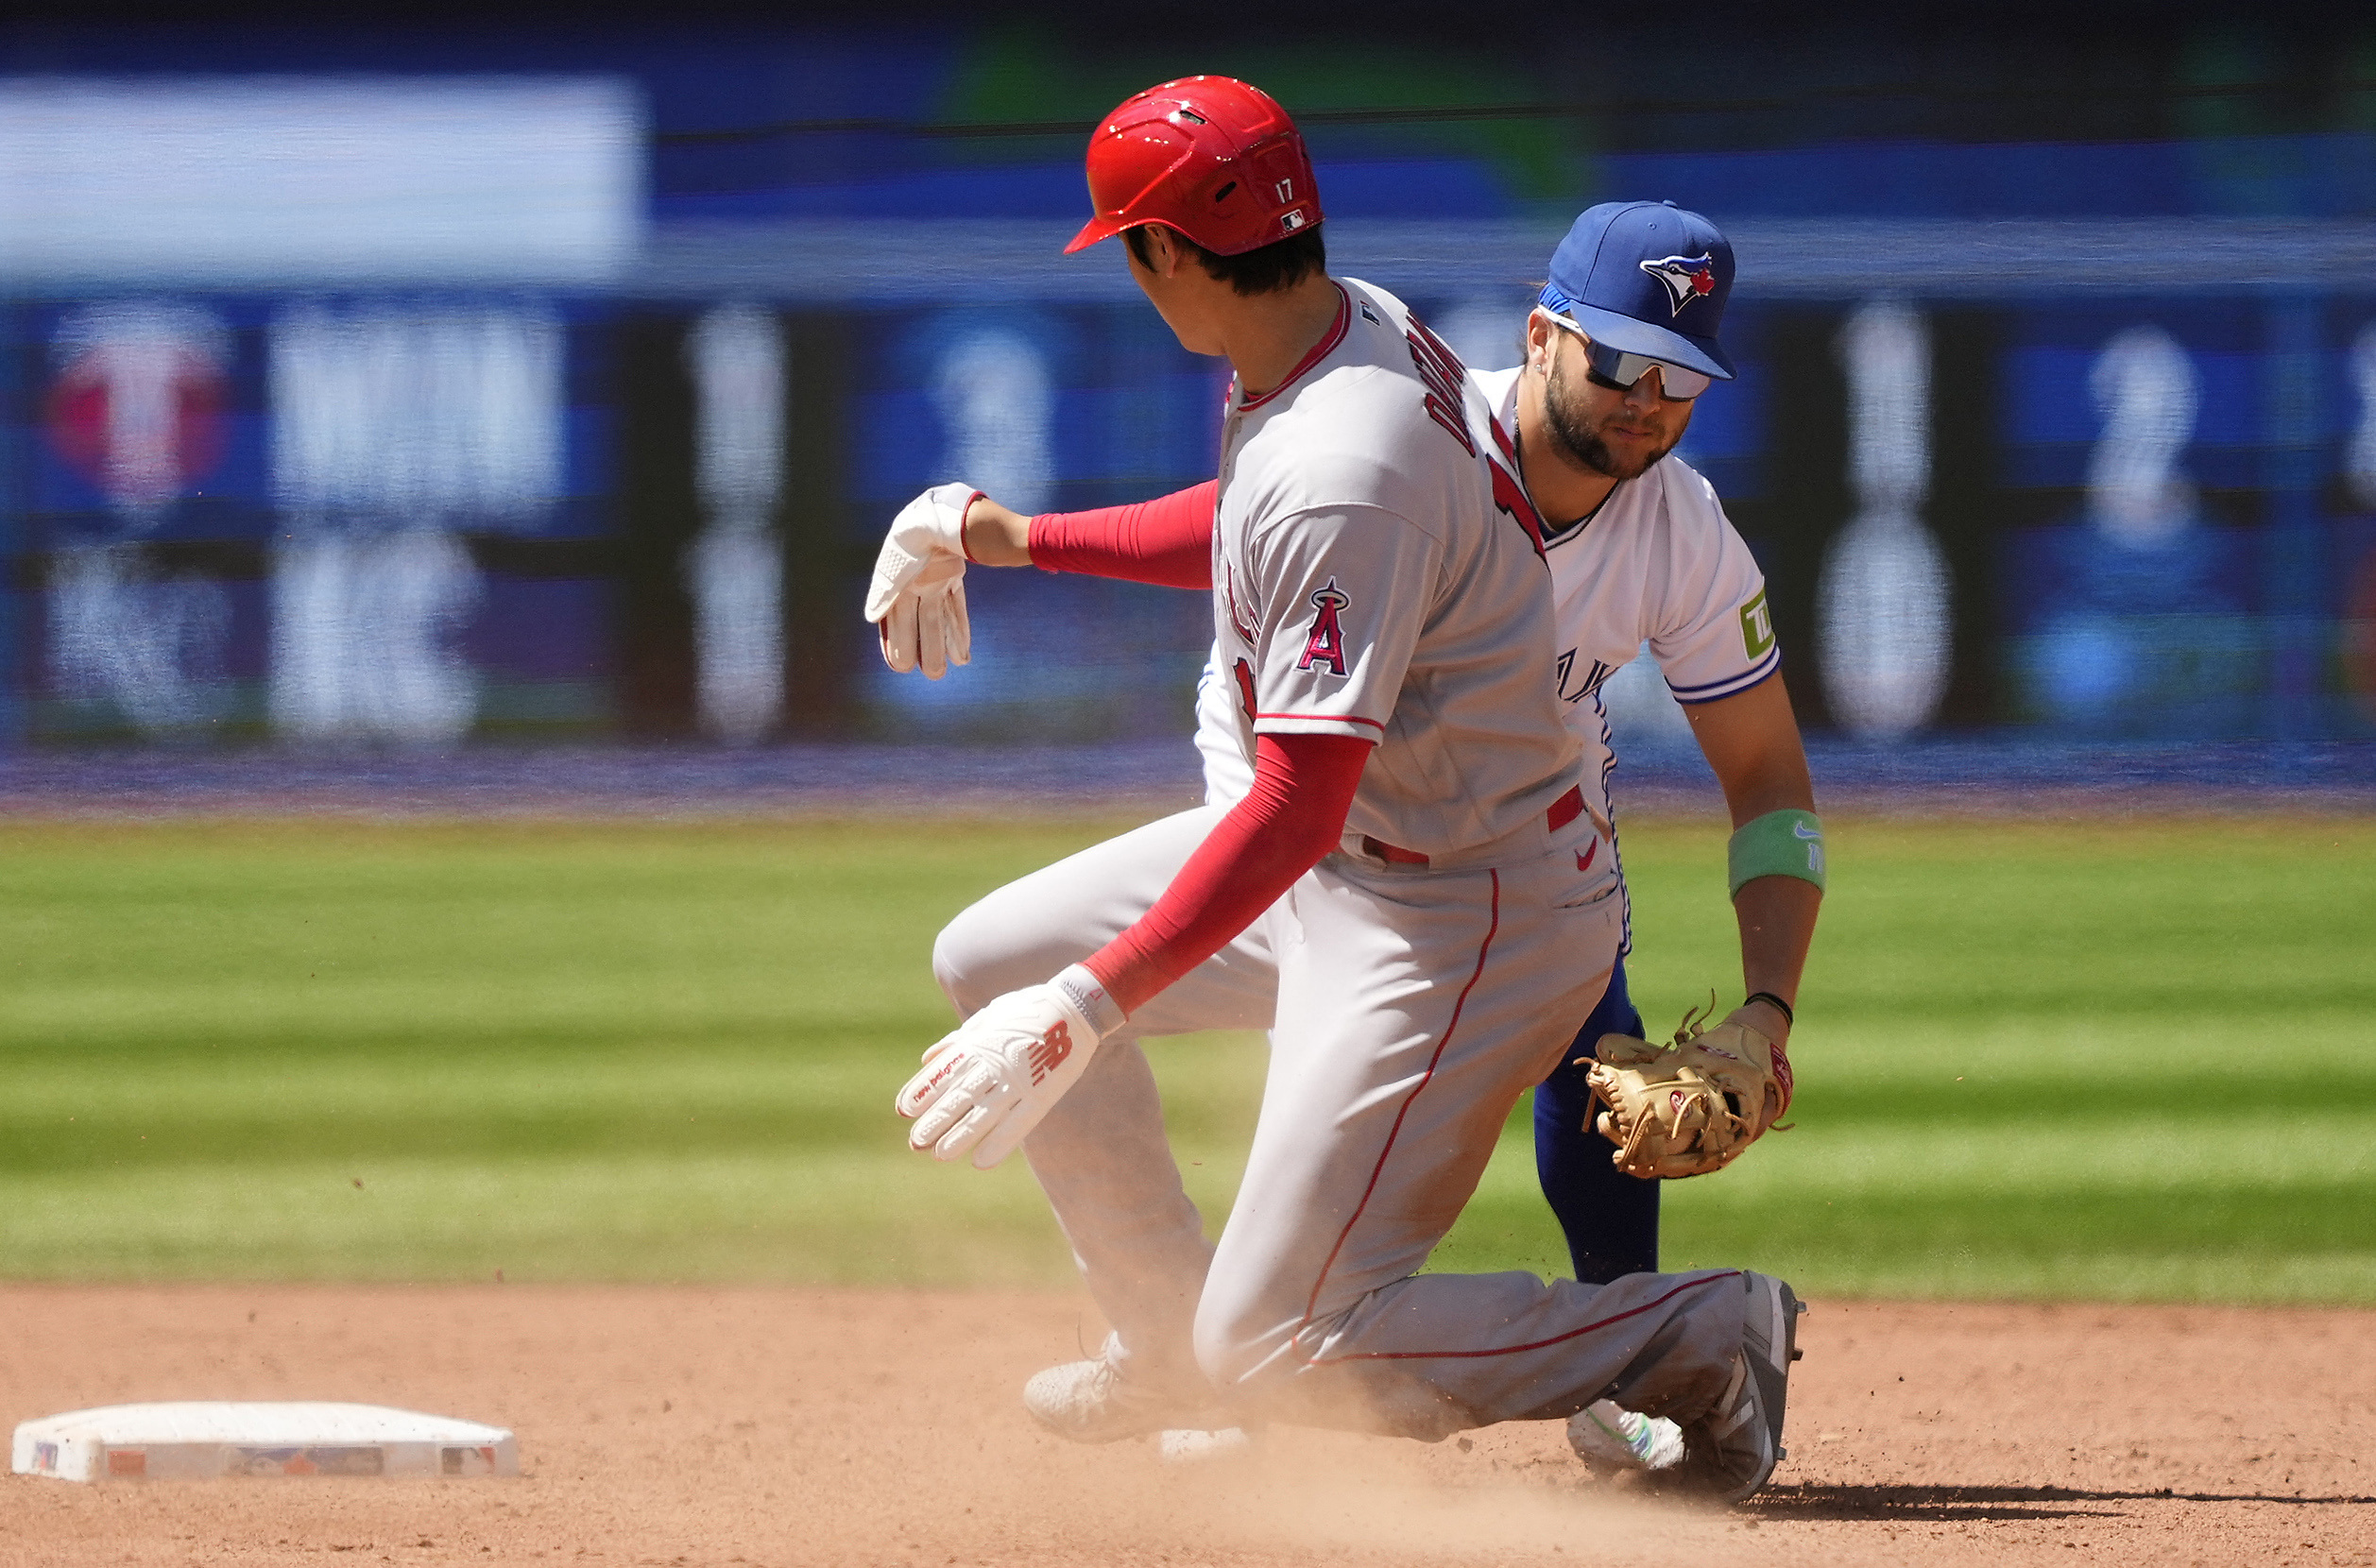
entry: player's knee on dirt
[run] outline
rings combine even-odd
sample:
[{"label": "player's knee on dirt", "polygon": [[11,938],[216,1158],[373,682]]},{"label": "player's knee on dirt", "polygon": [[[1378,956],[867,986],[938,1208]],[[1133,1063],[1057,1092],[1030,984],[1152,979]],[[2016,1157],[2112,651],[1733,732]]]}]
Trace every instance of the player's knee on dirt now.
[{"label": "player's knee on dirt", "polygon": [[1223,1392],[1247,1391],[1273,1377],[1291,1376],[1306,1358],[1299,1345],[1299,1329],[1318,1338],[1320,1325],[1303,1325],[1291,1315],[1282,1315],[1275,1300],[1231,1289],[1226,1282],[1208,1278],[1205,1291],[1198,1305],[1192,1332],[1196,1362],[1206,1378]]},{"label": "player's knee on dirt", "polygon": [[1194,1342],[1200,1370],[1233,1408],[1259,1418],[1372,1431],[1432,1441],[1487,1423],[1415,1372],[1375,1364],[1364,1366],[1347,1381],[1347,1367],[1314,1367],[1310,1358],[1342,1322],[1343,1315],[1309,1324],[1253,1310],[1235,1313],[1208,1310],[1209,1300],[1197,1313]]}]

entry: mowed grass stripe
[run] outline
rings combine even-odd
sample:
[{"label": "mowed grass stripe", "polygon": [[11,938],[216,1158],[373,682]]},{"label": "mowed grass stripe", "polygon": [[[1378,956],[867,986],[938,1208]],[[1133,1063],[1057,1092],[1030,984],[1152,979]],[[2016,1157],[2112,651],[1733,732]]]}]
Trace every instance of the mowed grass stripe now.
[{"label": "mowed grass stripe", "polygon": [[672,1153],[514,1159],[498,1164],[418,1157],[162,1167],[55,1178],[13,1178],[0,1236],[16,1277],[433,1280],[505,1280],[764,1281],[939,1285],[1058,1283],[1069,1266],[1036,1188],[1019,1165],[958,1183],[922,1161],[893,1162],[867,1155]]},{"label": "mowed grass stripe", "polygon": [[[882,1064],[905,1038],[880,1045],[705,1051],[695,1041],[658,1050],[521,1053],[498,1060],[368,1060],[325,1074],[299,1058],[150,1062],[139,1073],[96,1077],[52,1059],[9,1074],[8,1104],[0,1109],[0,1172],[213,1159],[235,1150],[243,1161],[303,1161],[333,1153],[402,1154],[425,1149],[473,1158],[574,1151],[697,1152],[704,1150],[880,1149],[893,1132]],[[2028,1171],[2063,1168],[2070,1150],[2094,1167],[2095,1148],[2125,1147],[2145,1161],[2136,1171],[2161,1182],[2199,1167],[2246,1183],[2264,1172],[2369,1174],[2376,1160],[2376,1073],[2316,1074],[2299,1067],[2227,1086],[2204,1075],[2140,1082],[2108,1098],[2119,1064],[2099,1050],[2082,1069],[2059,1060],[2029,1078],[2007,1069],[1944,1081],[1939,1065],[1853,1073],[1837,1053],[1795,1103],[1790,1124],[1724,1185],[1754,1185],[1763,1171],[1788,1171],[1788,1181],[1841,1181],[1887,1157],[1878,1180],[1991,1179],[2021,1185]],[[1212,1130],[1193,1093],[1173,1107],[1189,1136]],[[1974,1065],[1948,1051],[1945,1065]]]},{"label": "mowed grass stripe", "polygon": [[[1026,1175],[936,1167],[907,1153],[887,1099],[949,1016],[928,973],[932,932],[969,898],[1122,824],[945,824],[928,836],[887,824],[16,825],[0,831],[0,1270],[21,1277],[477,1277],[1004,1281],[1063,1278],[1064,1252]],[[1833,892],[1803,999],[1797,1133],[1768,1141],[1731,1172],[1667,1189],[1669,1263],[1758,1262],[1827,1292],[2374,1301],[2376,984],[2376,826],[2334,821],[2162,823],[1836,823]],[[1635,995],[1657,1029],[1712,986],[1738,993],[1718,824],[1628,824],[1636,904]],[[1233,1189],[1260,1082],[1260,1041],[1234,1035],[1159,1044],[1154,1050],[1191,1191],[1218,1221]],[[1480,1193],[1436,1266],[1557,1268],[1564,1252],[1533,1188],[1520,1110]]]}]

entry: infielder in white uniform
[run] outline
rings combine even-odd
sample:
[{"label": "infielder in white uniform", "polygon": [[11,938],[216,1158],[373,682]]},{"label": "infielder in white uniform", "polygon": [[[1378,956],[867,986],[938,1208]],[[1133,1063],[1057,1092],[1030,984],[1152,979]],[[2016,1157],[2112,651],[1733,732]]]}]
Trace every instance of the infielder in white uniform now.
[{"label": "infielder in white uniform", "polygon": [[[1510,445],[1454,358],[1388,294],[1319,270],[1318,205],[1300,140],[1274,103],[1239,82],[1193,77],[1133,98],[1093,138],[1088,173],[1099,213],[1073,248],[1128,230],[1136,278],[1190,349],[1226,353],[1236,366],[1215,515],[1199,532],[1129,510],[1059,541],[960,490],[923,497],[894,528],[869,605],[892,659],[938,663],[963,562],[1066,564],[1185,584],[1201,543],[1252,788],[1215,821],[1160,824],[1183,849],[1165,889],[1117,888],[1116,935],[1046,982],[957,999],[969,1015],[899,1097],[916,1147],[989,1165],[1023,1139],[1117,1335],[1112,1355],[1034,1385],[1034,1412],[1081,1437],[1124,1436],[1227,1390],[1245,1409],[1432,1438],[1497,1420],[1564,1417],[1605,1396],[1683,1425],[1688,1479],[1727,1497],[1755,1491],[1776,1458],[1795,1301],[1781,1282],[1737,1271],[1632,1275],[1609,1285],[1415,1272],[1469,1197],[1512,1103],[1556,1065],[1604,987],[1623,933],[1606,812],[1586,810],[1579,748],[1560,721],[1541,524],[1509,467]],[[1163,1027],[1166,992],[1191,973],[1240,977],[1248,1021],[1273,1025],[1273,1066],[1239,1201],[1209,1259],[1171,1161],[1136,1031]],[[1073,1126],[1061,1097],[1087,1072],[1103,1116]],[[1193,1028],[1222,1022],[1198,997]]]}]

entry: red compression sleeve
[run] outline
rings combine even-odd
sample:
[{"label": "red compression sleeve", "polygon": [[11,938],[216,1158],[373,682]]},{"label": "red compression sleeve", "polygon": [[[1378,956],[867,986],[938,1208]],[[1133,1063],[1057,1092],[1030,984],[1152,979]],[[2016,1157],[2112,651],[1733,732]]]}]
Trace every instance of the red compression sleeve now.
[{"label": "red compression sleeve", "polygon": [[1241,932],[1306,871],[1339,844],[1360,775],[1375,743],[1362,738],[1324,734],[1258,735],[1254,787],[1213,828],[1148,912],[1085,963],[1126,1014],[1152,998]]},{"label": "red compression sleeve", "polygon": [[1218,484],[1211,481],[1150,502],[1074,513],[1047,513],[1031,519],[1026,544],[1033,564],[1052,571],[1067,571],[1183,588],[1210,588],[1211,544]]}]

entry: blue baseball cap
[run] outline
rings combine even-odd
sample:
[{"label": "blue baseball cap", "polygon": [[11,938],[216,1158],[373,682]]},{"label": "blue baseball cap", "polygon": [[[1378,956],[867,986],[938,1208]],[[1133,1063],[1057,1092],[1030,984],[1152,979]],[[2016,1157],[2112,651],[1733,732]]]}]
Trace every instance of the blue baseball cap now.
[{"label": "blue baseball cap", "polygon": [[1617,350],[1650,356],[1728,381],[1735,374],[1716,336],[1735,270],[1732,247],[1709,219],[1666,201],[1598,204],[1581,214],[1554,252],[1540,304],[1571,319],[1596,341]]}]

